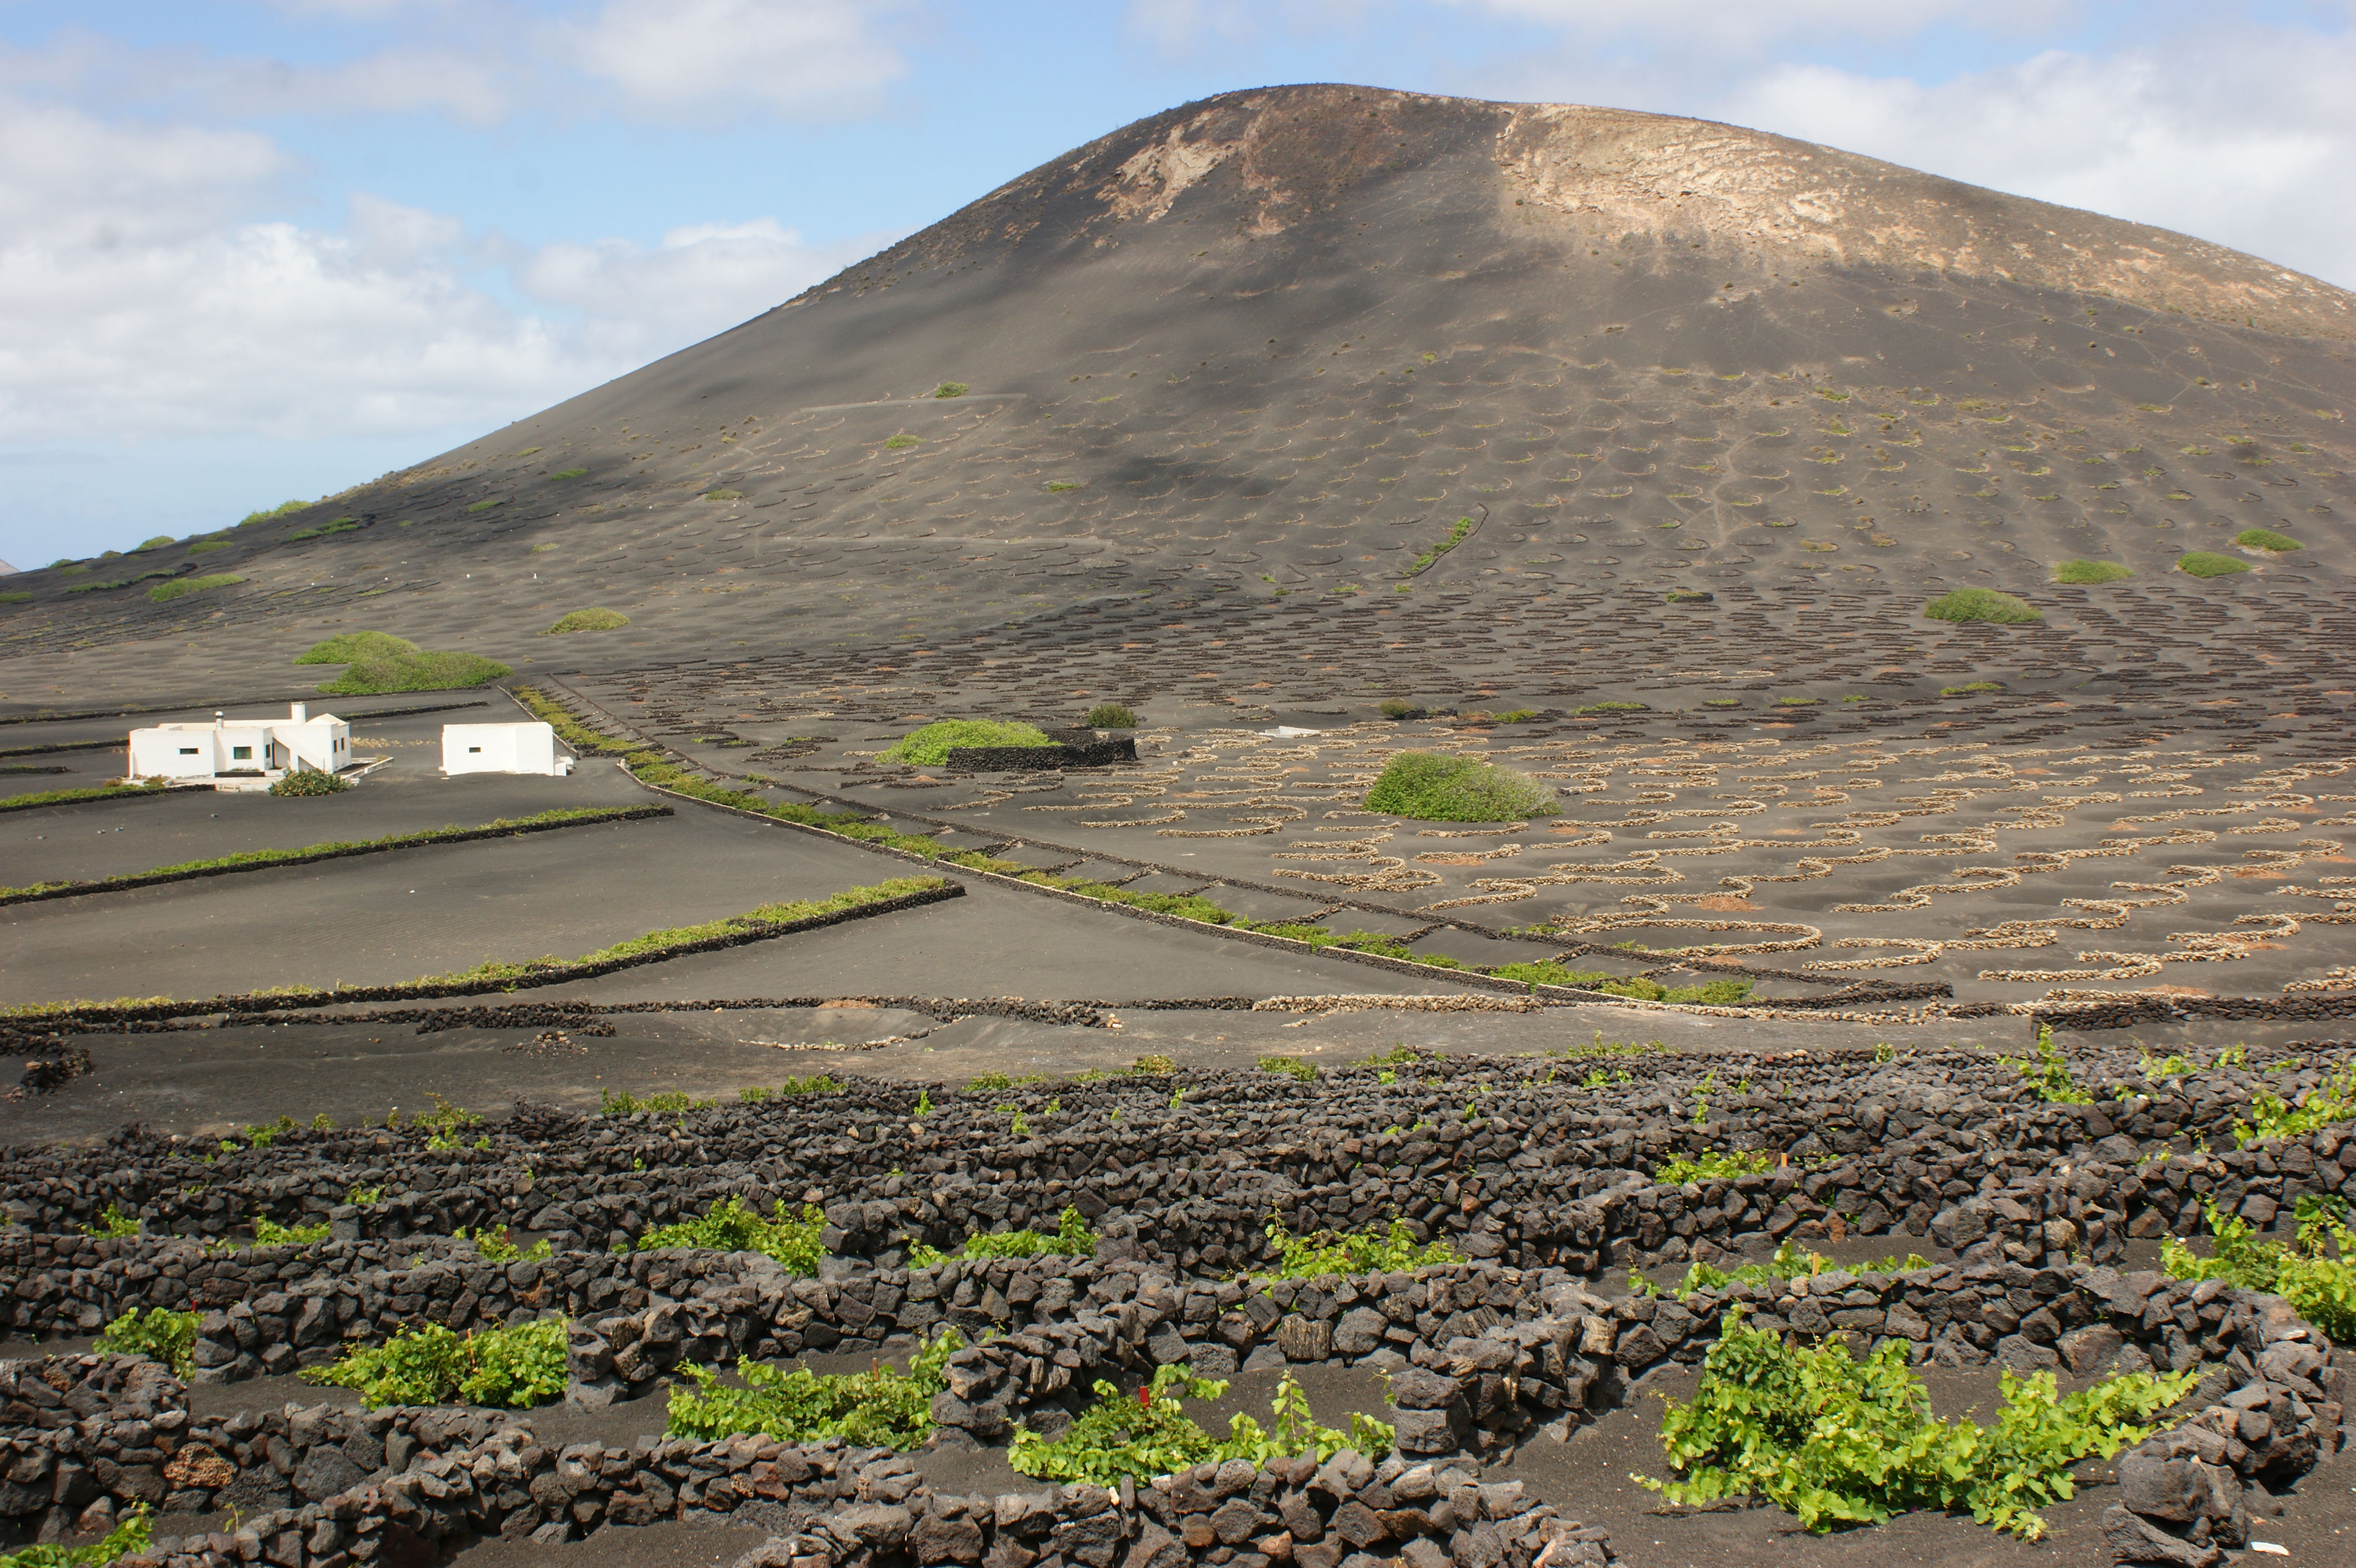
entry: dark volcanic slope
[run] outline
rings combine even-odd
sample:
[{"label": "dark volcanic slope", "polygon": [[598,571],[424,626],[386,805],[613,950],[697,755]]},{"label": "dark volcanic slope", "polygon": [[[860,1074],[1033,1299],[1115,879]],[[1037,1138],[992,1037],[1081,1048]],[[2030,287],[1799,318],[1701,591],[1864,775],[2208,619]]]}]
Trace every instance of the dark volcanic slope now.
[{"label": "dark volcanic slope", "polygon": [[[2250,640],[2302,643],[2291,681],[2344,686],[2345,633],[2324,621],[2350,568],[2348,406],[2356,297],[2219,247],[1719,124],[1604,111],[1301,86],[1230,94],[1134,124],[1038,170],[758,319],[437,459],[196,553],[181,549],[10,579],[34,596],[0,611],[0,699],[14,707],[291,687],[285,659],[328,628],[369,626],[539,666],[616,671],[689,659],[794,658],[787,669],[889,678],[921,658],[928,686],[980,678],[1034,703],[1090,687],[1142,696],[1209,671],[1283,698],[1411,686],[1429,700],[1493,682],[1533,693],[1664,693],[1759,665],[1781,678],[1936,685],[1946,671],[2073,683],[2093,673],[2251,672]],[[1298,650],[1247,670],[1204,658],[1280,593],[1375,616],[1347,645],[1462,646],[1406,678],[1387,654],[1327,672]],[[1968,584],[2011,589],[2048,609],[2029,633],[1952,632],[1916,617],[1926,597]],[[72,588],[168,569],[242,574],[246,582],[153,605],[140,587]],[[1712,648],[1660,596],[1682,585],[1750,618]],[[630,614],[628,631],[539,639],[558,613],[598,603]],[[2054,589],[2051,567],[2073,557],[2124,563],[2136,575],[2109,587]],[[2234,553],[2252,571],[2202,581],[2172,569],[2189,549]],[[1217,592],[1240,614],[1172,628],[1159,610]],[[1074,609],[1156,595],[1115,637]],[[2235,546],[2252,526],[2304,542],[2288,555]],[[1015,663],[1056,645],[1094,671]],[[1846,603],[1851,642],[1807,618]],[[1424,554],[1468,516],[1471,536],[1433,563]]]}]

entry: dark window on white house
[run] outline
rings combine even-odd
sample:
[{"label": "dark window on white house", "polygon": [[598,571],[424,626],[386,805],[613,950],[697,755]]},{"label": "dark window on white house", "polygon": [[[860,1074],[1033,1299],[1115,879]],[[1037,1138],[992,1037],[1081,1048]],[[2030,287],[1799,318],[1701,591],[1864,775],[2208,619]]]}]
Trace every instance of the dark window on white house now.
[{"label": "dark window on white house", "polygon": [[178,755],[185,756],[198,756],[198,748],[188,747],[178,748]]},{"label": "dark window on white house", "polygon": [[250,760],[252,756],[252,748],[249,746],[232,746],[232,758],[238,760]]}]

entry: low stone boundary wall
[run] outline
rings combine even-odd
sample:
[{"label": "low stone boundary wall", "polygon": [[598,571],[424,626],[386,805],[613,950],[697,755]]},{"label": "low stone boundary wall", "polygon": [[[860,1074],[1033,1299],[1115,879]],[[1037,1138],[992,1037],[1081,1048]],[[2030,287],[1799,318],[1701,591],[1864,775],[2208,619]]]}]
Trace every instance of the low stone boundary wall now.
[{"label": "low stone boundary wall", "polygon": [[1137,760],[1136,742],[1131,736],[1077,743],[1064,743],[1044,746],[953,747],[947,752],[946,768],[950,772],[1024,771],[1105,766]]}]

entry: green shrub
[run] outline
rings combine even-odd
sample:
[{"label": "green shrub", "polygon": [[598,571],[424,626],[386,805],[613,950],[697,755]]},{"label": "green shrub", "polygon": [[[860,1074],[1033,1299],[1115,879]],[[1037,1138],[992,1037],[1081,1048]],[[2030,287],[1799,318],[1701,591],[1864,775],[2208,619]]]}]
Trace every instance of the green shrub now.
[{"label": "green shrub", "polygon": [[145,1355],[166,1365],[180,1377],[187,1377],[192,1367],[193,1347],[201,1314],[194,1311],[174,1311],[159,1306],[145,1310],[131,1309],[110,1322],[94,1343],[93,1349],[100,1354]]},{"label": "green shrub", "polygon": [[1087,727],[1113,729],[1134,729],[1138,722],[1134,713],[1127,704],[1116,702],[1098,704],[1089,711],[1083,722]]},{"label": "green shrub", "polygon": [[469,1403],[526,1408],[562,1396],[566,1384],[565,1357],[566,1326],[562,1319],[544,1319],[477,1331],[462,1337],[437,1324],[395,1336],[380,1348],[353,1349],[332,1365],[304,1369],[303,1381],[356,1389],[368,1407],[434,1405],[463,1397]]},{"label": "green shrub", "polygon": [[931,1401],[945,1389],[943,1367],[966,1342],[952,1327],[915,1354],[906,1373],[881,1364],[863,1373],[820,1375],[801,1367],[789,1370],[742,1359],[736,1367],[744,1388],[722,1388],[712,1371],[691,1365],[681,1368],[695,1388],[675,1385],[670,1391],[666,1435],[712,1443],[739,1434],[759,1434],[779,1442],[802,1444],[839,1438],[856,1447],[886,1447],[905,1452],[921,1444],[932,1433]]},{"label": "green shrub", "polygon": [[135,546],[130,553],[140,553],[171,545],[176,542],[173,535],[159,535],[149,539]]},{"label": "green shrub", "polygon": [[1424,551],[1403,569],[1401,575],[1411,577],[1427,569],[1468,536],[1474,525],[1472,518],[1466,516],[1459,519],[1446,538]]},{"label": "green shrub", "polygon": [[1312,1278],[1323,1274],[1357,1275],[1378,1272],[1394,1273],[1464,1261],[1446,1240],[1418,1242],[1404,1219],[1394,1218],[1387,1232],[1341,1233],[1321,1230],[1305,1237],[1293,1236],[1273,1215],[1263,1230],[1279,1260],[1264,1272],[1280,1278]]},{"label": "green shrub", "polygon": [[191,543],[188,548],[191,554],[209,553],[230,548],[233,542],[226,539],[214,538],[198,541]]},{"label": "green shrub", "polygon": [[137,1217],[123,1209],[119,1203],[111,1202],[95,1224],[85,1228],[86,1233],[93,1237],[114,1238],[140,1235],[141,1223]]},{"label": "green shrub", "polygon": [[[2172,1279],[2220,1280],[2244,1289],[2282,1295],[2308,1320],[2337,1342],[2356,1342],[2356,1235],[2346,1225],[2347,1200],[2337,1194],[2300,1198],[2296,1208],[2297,1230],[2293,1243],[2257,1240],[2249,1223],[2203,1199],[2205,1216],[2215,1242],[2212,1257],[2200,1258],[2174,1235],[2162,1239],[2162,1267]],[[2329,1256],[2329,1243],[2336,1243],[2340,1257]]]},{"label": "green shrub", "polygon": [[1997,1065],[2013,1069],[2047,1103],[2068,1104],[2093,1104],[2094,1097],[2077,1083],[2066,1058],[2054,1041],[2051,1026],[2042,1024],[2031,1056],[2019,1060],[1998,1056]]},{"label": "green shrub", "polygon": [[1593,988],[1614,978],[1608,972],[1574,971],[1556,961],[1528,961],[1494,967],[1488,972],[1497,977],[1519,983],[1586,988]]},{"label": "green shrub", "polygon": [[884,445],[888,450],[903,450],[914,447],[920,444],[920,438],[904,433],[896,433],[888,438]]},{"label": "green shrub", "polygon": [[746,1205],[741,1196],[732,1196],[700,1218],[645,1230],[636,1241],[638,1251],[669,1248],[697,1248],[733,1252],[757,1252],[769,1256],[792,1274],[814,1275],[824,1253],[819,1239],[826,1222],[822,1209],[806,1205],[798,1219],[788,1215],[782,1198],[774,1203],[771,1218],[764,1219]]},{"label": "green shrub", "polygon": [[1926,605],[1922,613],[1926,618],[1956,623],[1988,622],[2001,624],[2022,624],[2041,619],[2041,613],[2027,602],[2012,595],[1991,589],[1968,587],[1950,591]]},{"label": "green shrub", "polygon": [[242,575],[223,573],[174,579],[158,584],[148,590],[148,596],[153,602],[165,603],[189,594],[241,584],[247,580]]},{"label": "green shrub", "polygon": [[1468,757],[1409,751],[1393,757],[1365,799],[1365,809],[1419,820],[1479,822],[1510,821],[1551,814],[1557,809],[1554,794],[1526,775]]},{"label": "green shrub", "polygon": [[2193,552],[2181,555],[2176,564],[2178,570],[2192,576],[2205,579],[2248,572],[2250,568],[2247,563],[2235,557],[2211,552]]},{"label": "green shrub", "polygon": [[1514,709],[1498,713],[1494,715],[1494,722],[1501,724],[1518,724],[1529,722],[1540,716],[1537,711],[1526,709]]},{"label": "green shrub", "polygon": [[315,1244],[328,1240],[332,1228],[328,1221],[322,1220],[308,1225],[283,1226],[257,1213],[252,1223],[256,1246]]},{"label": "green shrub", "polygon": [[2269,1092],[2261,1090],[2253,1097],[2251,1122],[2236,1121],[2233,1131],[2238,1144],[2243,1145],[2260,1139],[2294,1137],[2302,1138],[2331,1123],[2356,1119],[2356,1063],[2351,1063],[2339,1074],[2325,1080],[2293,1107]]},{"label": "green shrub", "polygon": [[237,526],[243,527],[263,522],[305,509],[313,503],[296,499],[290,499],[274,508],[252,511],[241,520]]},{"label": "green shrub", "polygon": [[0,604],[14,604],[29,602],[34,596],[30,590],[11,590],[0,593]]},{"label": "green shrub", "polygon": [[938,399],[953,398],[964,395],[969,391],[968,384],[955,381],[944,381],[938,385],[932,395]]},{"label": "green shrub", "polygon": [[329,694],[369,694],[469,688],[483,685],[512,673],[509,666],[474,654],[455,651],[425,651],[354,660],[340,677],[317,688]]},{"label": "green shrub", "polygon": [[1051,1443],[1026,1428],[1018,1428],[1007,1458],[1012,1469],[1035,1478],[1111,1487],[1125,1479],[1140,1483],[1195,1466],[1241,1458],[1258,1467],[1280,1456],[1313,1455],[1322,1462],[1346,1448],[1376,1457],[1387,1454],[1396,1439],[1393,1427],[1355,1412],[1349,1433],[1316,1424],[1305,1394],[1288,1369],[1271,1405],[1274,1433],[1265,1432],[1254,1418],[1239,1413],[1231,1419],[1229,1438],[1217,1441],[1183,1412],[1183,1397],[1215,1399],[1229,1386],[1223,1380],[1195,1378],[1183,1364],[1158,1367],[1151,1383],[1131,1397],[1103,1380],[1093,1385],[1099,1401]]},{"label": "green shrub", "polygon": [[969,720],[948,720],[928,724],[905,736],[879,756],[879,761],[902,763],[920,767],[937,767],[945,763],[948,751],[954,747],[1048,746],[1054,744],[1050,737],[1033,726],[1023,723]]},{"label": "green shrub", "polygon": [[2059,1399],[2052,1372],[2001,1378],[2006,1406],[1993,1427],[1934,1419],[1926,1390],[1906,1364],[1909,1345],[1892,1338],[1859,1363],[1838,1337],[1807,1349],[1743,1324],[1740,1311],[1729,1309],[1691,1403],[1669,1401],[1661,1440],[1677,1481],[1633,1477],[1672,1503],[1698,1507],[1745,1495],[1762,1496],[1818,1533],[1844,1524],[1881,1523],[1901,1510],[1969,1509],[1979,1522],[2033,1540],[2045,1525],[2033,1508],[2075,1495],[2071,1467],[2089,1455],[2109,1457],[2151,1433],[2143,1421],[2185,1396],[2199,1380],[2198,1368],[2166,1378],[2130,1373]]},{"label": "green shrub", "polygon": [[566,613],[546,630],[548,635],[616,629],[631,624],[628,616],[608,608],[594,607]]},{"label": "green shrub", "polygon": [[1258,1058],[1257,1065],[1260,1070],[1304,1082],[1314,1081],[1318,1075],[1315,1065],[1302,1058],[1280,1055],[1268,1055]]},{"label": "green shrub", "polygon": [[567,480],[585,476],[588,472],[587,467],[573,467],[552,473],[549,478],[555,480]]},{"label": "green shrub", "polygon": [[344,791],[351,787],[349,782],[337,775],[309,768],[304,768],[291,771],[270,786],[267,793],[278,797],[304,797],[327,795]]},{"label": "green shrub", "polygon": [[2126,565],[2115,562],[2077,559],[2064,562],[2054,567],[2053,579],[2057,584],[2072,585],[2099,585],[2131,577],[2134,574]]},{"label": "green shrub", "polygon": [[1386,698],[1376,707],[1384,716],[1398,722],[1423,716],[1424,710],[1419,706],[1408,701],[1398,698]]},{"label": "green shrub", "polygon": [[152,1542],[153,1523],[146,1503],[139,1502],[101,1541],[80,1546],[34,1544],[0,1556],[0,1568],[102,1568],[125,1556],[147,1552]]},{"label": "green shrub", "polygon": [[1655,1172],[1655,1180],[1663,1185],[1677,1186],[1689,1182],[1717,1179],[1733,1179],[1746,1175],[1760,1174],[1775,1167],[1774,1158],[1763,1150],[1722,1152],[1706,1151],[1697,1155],[1674,1157]]},{"label": "green shrub", "polygon": [[365,660],[391,659],[419,652],[416,643],[389,633],[364,630],[337,634],[314,644],[293,661],[296,664],[348,664]]},{"label": "green shrub", "polygon": [[1952,686],[1942,687],[1939,693],[1943,696],[1961,696],[2005,690],[2000,682],[1978,681]]},{"label": "green shrub", "polygon": [[2254,528],[2240,532],[2234,536],[2233,542],[2244,547],[2262,550],[2276,553],[2285,553],[2303,550],[2302,542],[2284,534],[2265,529]]},{"label": "green shrub", "polygon": [[734,500],[742,499],[742,491],[731,489],[716,489],[703,494],[701,499],[710,501],[722,501]]},{"label": "green shrub", "polygon": [[472,514],[486,511],[505,503],[506,498],[498,498],[476,502],[467,507],[466,510]]},{"label": "green shrub", "polygon": [[[1060,1255],[1080,1258],[1093,1256],[1098,1240],[1076,1208],[1067,1207],[1061,1213],[1056,1230],[1044,1234],[1029,1228],[997,1233],[970,1234],[962,1249],[962,1255],[969,1258],[997,1258]],[[910,1267],[933,1267],[945,1261],[948,1255],[919,1242],[909,1249]]]}]

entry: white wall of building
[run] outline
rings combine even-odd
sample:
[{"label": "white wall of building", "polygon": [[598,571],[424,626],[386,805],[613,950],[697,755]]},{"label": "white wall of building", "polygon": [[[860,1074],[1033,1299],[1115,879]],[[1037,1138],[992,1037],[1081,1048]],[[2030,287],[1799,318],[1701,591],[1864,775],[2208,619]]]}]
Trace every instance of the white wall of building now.
[{"label": "white wall of building", "polygon": [[331,714],[310,718],[304,704],[296,703],[286,720],[220,719],[210,724],[173,723],[134,730],[129,733],[130,778],[204,779],[228,774],[284,771],[302,768],[337,773],[352,763],[348,723]]},{"label": "white wall of building", "polygon": [[480,772],[551,775],[569,773],[572,757],[558,756],[552,725],[543,722],[519,722],[496,724],[445,725],[443,733],[443,771],[451,776]]}]

